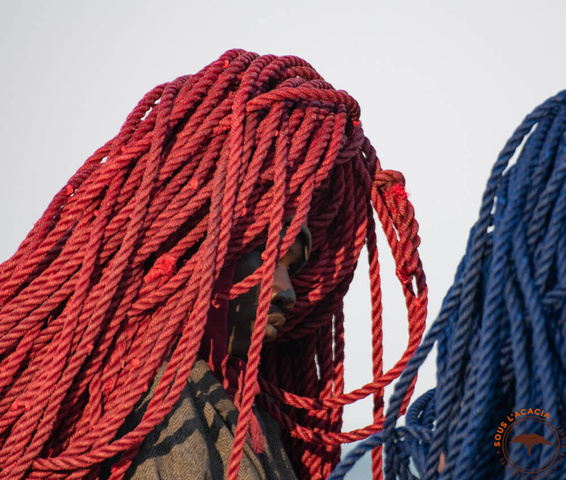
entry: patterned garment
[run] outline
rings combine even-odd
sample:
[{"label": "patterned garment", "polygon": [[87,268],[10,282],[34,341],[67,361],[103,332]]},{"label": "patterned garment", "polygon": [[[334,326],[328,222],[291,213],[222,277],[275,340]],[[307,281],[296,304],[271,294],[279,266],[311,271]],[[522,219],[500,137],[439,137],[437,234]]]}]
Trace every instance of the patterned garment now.
[{"label": "patterned garment", "polygon": [[[226,476],[238,415],[236,407],[204,360],[198,358],[193,367],[188,383],[173,410],[146,438],[124,478],[135,480],[223,480]],[[239,480],[297,480],[280,439],[278,424],[265,412],[255,409],[263,435],[264,452],[260,454],[254,452],[248,439],[245,445],[239,475]],[[162,373],[163,367],[155,379],[151,388],[126,421],[118,435],[131,431],[140,421]],[[106,478],[110,473],[111,462],[107,462],[102,469],[100,478]]]}]

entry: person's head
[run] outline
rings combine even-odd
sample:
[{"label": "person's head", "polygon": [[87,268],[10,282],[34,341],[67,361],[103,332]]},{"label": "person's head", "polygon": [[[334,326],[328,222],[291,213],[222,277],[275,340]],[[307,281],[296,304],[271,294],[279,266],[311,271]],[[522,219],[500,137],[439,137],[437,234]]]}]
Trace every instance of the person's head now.
[{"label": "person's head", "polygon": [[[15,369],[3,385],[7,400],[0,405],[13,413],[0,436],[0,449],[12,448],[16,438],[29,438],[9,460],[25,472],[42,451],[56,457],[66,451],[85,453],[115,440],[119,427],[165,361],[168,366],[138,431],[148,433],[174,407],[199,352],[221,357],[230,352],[247,357],[240,428],[244,428],[258,387],[257,375],[261,366],[262,385],[273,397],[267,406],[284,427],[290,457],[299,477],[326,476],[339,457],[341,410],[343,385],[343,302],[364,244],[368,249],[372,290],[375,372],[380,372],[381,297],[374,214],[378,216],[392,248],[410,315],[418,320],[410,330],[410,347],[394,373],[407,361],[425,324],[426,288],[416,249],[419,241],[412,208],[404,193],[402,175],[382,170],[374,150],[361,129],[358,103],[344,91],[334,89],[304,60],[291,56],[281,57],[231,50],[196,74],[161,85],[146,94],[127,119],[119,134],[95,153],[56,196],[14,256],[1,267],[0,282],[1,332],[11,332],[3,344],[2,359]],[[229,342],[228,327],[238,340],[238,307],[248,295],[253,313],[244,322],[245,346]],[[35,402],[35,409],[25,410],[13,395],[22,391]],[[140,437],[129,437],[120,443],[122,450],[135,449]],[[226,334],[221,345],[206,342],[220,330]],[[306,399],[276,393],[279,388]],[[292,272],[305,258],[309,259],[299,272]],[[382,392],[375,384],[365,395]],[[31,435],[39,425],[46,434]]]},{"label": "person's head", "polygon": [[[299,234],[274,269],[271,297],[267,323],[263,339],[264,343],[274,341],[285,324],[286,317],[291,311],[296,301],[296,294],[291,280],[305,265],[309,257],[312,239],[308,227],[303,225]],[[252,333],[254,328],[259,298],[259,283],[247,292],[243,293],[229,302],[228,317],[228,353],[245,359],[250,345]],[[234,272],[234,283],[240,282],[257,270],[262,265],[262,248],[257,248],[242,255],[236,262]]]}]

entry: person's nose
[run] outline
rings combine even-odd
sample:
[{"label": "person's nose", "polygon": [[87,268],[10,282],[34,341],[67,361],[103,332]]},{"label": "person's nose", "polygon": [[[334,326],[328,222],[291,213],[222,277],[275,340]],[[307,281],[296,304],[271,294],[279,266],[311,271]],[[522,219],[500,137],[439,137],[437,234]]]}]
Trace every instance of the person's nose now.
[{"label": "person's nose", "polygon": [[271,304],[272,304],[280,309],[284,312],[288,312],[292,309],[296,302],[296,296],[287,268],[281,265],[277,265],[275,269],[272,290]]}]

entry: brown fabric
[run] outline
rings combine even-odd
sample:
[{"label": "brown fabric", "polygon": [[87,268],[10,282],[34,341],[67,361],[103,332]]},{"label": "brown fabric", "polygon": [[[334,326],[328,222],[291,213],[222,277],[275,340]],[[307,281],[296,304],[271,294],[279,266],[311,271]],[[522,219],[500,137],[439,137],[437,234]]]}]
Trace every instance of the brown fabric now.
[{"label": "brown fabric", "polygon": [[[135,480],[160,480],[201,479],[220,480],[225,479],[238,415],[238,411],[206,363],[202,359],[198,359],[193,367],[189,381],[173,411],[145,439],[133,463],[124,478]],[[288,458],[281,444],[278,425],[267,413],[256,410],[258,419],[264,436],[264,453],[258,455],[252,450],[249,440],[246,442],[239,475],[239,480],[295,480],[296,478]],[[122,429],[123,433],[132,429],[140,421],[159,379],[159,373],[148,393],[128,419]],[[101,479],[110,471],[107,464],[101,473]]]}]

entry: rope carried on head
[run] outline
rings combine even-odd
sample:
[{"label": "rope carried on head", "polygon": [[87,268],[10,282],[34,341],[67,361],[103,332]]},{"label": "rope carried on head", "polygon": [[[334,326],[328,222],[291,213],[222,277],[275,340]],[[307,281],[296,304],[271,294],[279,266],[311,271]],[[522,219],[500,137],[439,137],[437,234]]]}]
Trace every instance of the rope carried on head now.
[{"label": "rope carried on head", "polygon": [[[504,459],[496,447],[504,426],[531,409],[548,415],[557,430],[566,427],[566,260],[566,90],[545,102],[528,115],[507,143],[494,166],[484,194],[479,218],[471,231],[466,253],[459,266],[454,283],[444,300],[441,312],[396,385],[383,431],[359,446],[333,472],[331,480],[341,479],[361,455],[378,445],[385,445],[386,479],[509,479],[527,475],[531,478],[562,479],[566,477],[566,462],[557,462],[553,455],[565,448],[563,436],[549,448],[526,448],[517,442],[509,445],[508,458]],[[405,427],[394,428],[404,394],[436,341],[438,342],[437,387],[419,398],[409,409]],[[523,430],[551,438],[539,421],[524,422],[516,425],[513,435]],[[445,456],[445,465],[438,474],[441,455]],[[410,463],[418,470],[419,478],[412,473]],[[504,467],[502,459],[514,465]]]},{"label": "rope carried on head", "polygon": [[[417,225],[399,173],[383,171],[372,147],[362,132],[357,102],[344,92],[333,89],[308,63],[296,57],[261,56],[233,49],[199,72],[156,87],[146,95],[128,117],[119,134],[91,156],[53,200],[13,257],[0,266],[0,469],[6,478],[96,478],[102,461],[120,454],[110,478],[122,478],[143,440],[174,407],[190,375],[211,311],[261,282],[258,308],[242,389],[238,393],[240,412],[227,477],[236,480],[258,387],[264,392],[257,398],[281,424],[291,461],[299,478],[326,478],[339,459],[340,444],[369,436],[383,426],[382,388],[399,376],[421,339],[425,324],[427,289],[418,254]],[[353,392],[344,394],[342,302],[364,243],[370,253],[375,373],[373,382]],[[403,357],[388,373],[381,372],[381,293],[373,213],[375,209],[392,249],[408,307],[409,343]],[[274,268],[308,220],[313,245],[307,265],[293,280],[297,302],[276,342],[263,345]],[[227,291],[214,292],[222,271],[251,249],[264,245],[262,267]],[[374,393],[377,409],[370,426],[353,432],[341,432],[342,406]],[[135,429],[119,437],[117,432],[165,361],[167,365],[142,420]]]}]

